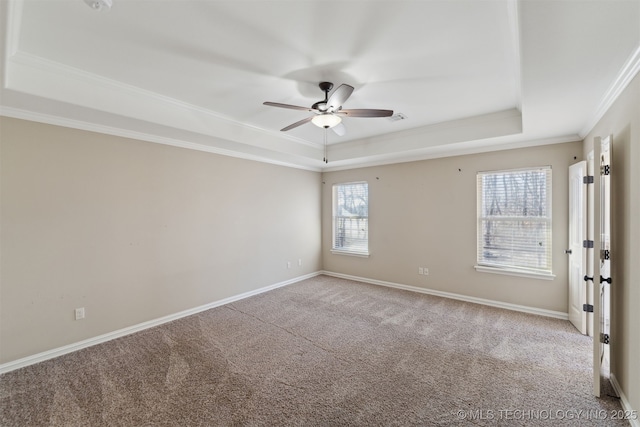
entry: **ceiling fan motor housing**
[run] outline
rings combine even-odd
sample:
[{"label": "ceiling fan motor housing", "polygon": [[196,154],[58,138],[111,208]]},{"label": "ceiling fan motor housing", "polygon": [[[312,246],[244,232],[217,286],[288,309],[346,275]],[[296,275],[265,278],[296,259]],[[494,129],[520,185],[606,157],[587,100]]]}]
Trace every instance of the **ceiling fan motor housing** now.
[{"label": "ceiling fan motor housing", "polygon": [[333,87],[333,83],[329,82],[320,82],[319,85],[320,89],[327,94]]}]

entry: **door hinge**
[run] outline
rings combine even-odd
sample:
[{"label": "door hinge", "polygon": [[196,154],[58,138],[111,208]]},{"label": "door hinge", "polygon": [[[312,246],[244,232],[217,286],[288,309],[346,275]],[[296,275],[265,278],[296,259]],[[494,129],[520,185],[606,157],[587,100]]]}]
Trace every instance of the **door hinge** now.
[{"label": "door hinge", "polygon": [[593,281],[593,276],[590,277],[586,275],[583,278],[583,279],[585,282],[589,281]]},{"label": "door hinge", "polygon": [[594,241],[592,240],[584,240],[583,243],[583,248],[594,248]]},{"label": "door hinge", "polygon": [[603,333],[601,333],[600,336],[600,342],[604,344],[610,344],[610,338],[609,334]]},{"label": "door hinge", "polygon": [[608,250],[601,250],[600,253],[600,259],[603,260],[609,260],[610,258],[610,251]]},{"label": "door hinge", "polygon": [[601,168],[601,175],[606,175],[604,176],[610,175],[610,165],[602,165]]},{"label": "door hinge", "polygon": [[594,309],[593,305],[589,304],[583,304],[583,311],[592,313],[594,310]]},{"label": "door hinge", "polygon": [[588,176],[588,175],[583,177],[583,183],[586,184],[593,184],[594,182],[594,176]]}]

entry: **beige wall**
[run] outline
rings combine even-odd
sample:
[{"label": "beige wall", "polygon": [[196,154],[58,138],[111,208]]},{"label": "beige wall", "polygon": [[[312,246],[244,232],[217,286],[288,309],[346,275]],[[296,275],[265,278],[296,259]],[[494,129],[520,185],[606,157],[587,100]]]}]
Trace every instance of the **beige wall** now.
[{"label": "beige wall", "polygon": [[[34,354],[307,274],[321,269],[320,238],[321,190],[320,173],[311,172],[83,131],[1,117],[1,201],[0,364]],[[86,320],[72,320],[75,307],[86,307]]]},{"label": "beige wall", "polygon": [[[568,166],[583,157],[582,142],[568,143],[382,166],[323,173],[323,266],[328,271],[430,289],[566,313],[568,304],[567,259],[564,253],[568,239]],[[551,281],[476,272],[476,172],[544,165],[551,165],[553,173],[553,272],[557,277]],[[363,180],[369,183],[370,258],[360,258],[331,254],[331,191],[334,183]],[[428,276],[417,275],[419,266],[430,268]]]},{"label": "beige wall", "polygon": [[611,371],[620,384],[632,407],[636,410],[640,410],[640,309],[640,227],[640,77],[638,74],[628,87],[585,139],[584,156],[593,149],[593,141],[596,136],[605,137],[613,134],[613,151],[611,180],[612,188],[612,245],[611,254],[612,258],[611,313]]},{"label": "beige wall", "polygon": [[[614,165],[614,270],[612,336],[612,369],[634,409],[640,408],[640,296],[640,167],[640,82],[638,76],[586,139],[585,147],[579,142],[334,172],[321,174],[127,139],[0,117],[0,232],[0,364],[323,269],[336,272],[562,312],[567,310],[567,260],[563,252],[567,241],[567,167],[587,154],[594,136],[613,134]],[[547,281],[475,272],[475,173],[479,171],[551,164],[553,168],[553,269],[557,279]],[[331,184],[365,179],[370,184],[370,258],[358,258],[331,254]],[[86,307],[87,320],[73,321],[73,308]],[[418,276],[418,265],[430,268],[430,276]]]}]

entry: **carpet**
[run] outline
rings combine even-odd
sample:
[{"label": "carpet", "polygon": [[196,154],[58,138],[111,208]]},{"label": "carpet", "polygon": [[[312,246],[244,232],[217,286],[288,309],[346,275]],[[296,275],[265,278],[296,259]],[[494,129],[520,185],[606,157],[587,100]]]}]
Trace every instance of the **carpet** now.
[{"label": "carpet", "polygon": [[0,376],[0,426],[269,426],[540,425],[628,425],[611,417],[621,406],[615,398],[592,397],[591,339],[578,333],[570,322],[325,276],[319,276],[18,370]]}]

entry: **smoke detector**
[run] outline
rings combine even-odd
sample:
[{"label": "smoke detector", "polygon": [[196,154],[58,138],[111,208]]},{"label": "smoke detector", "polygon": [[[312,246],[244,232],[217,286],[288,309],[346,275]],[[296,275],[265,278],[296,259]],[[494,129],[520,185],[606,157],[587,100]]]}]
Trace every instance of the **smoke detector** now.
[{"label": "smoke detector", "polygon": [[113,0],[84,0],[87,5],[93,9],[98,11],[102,11],[104,9],[109,10],[112,6]]},{"label": "smoke detector", "polygon": [[408,117],[402,113],[397,113],[393,115],[387,118],[391,121],[393,122],[397,121],[404,120]]}]

